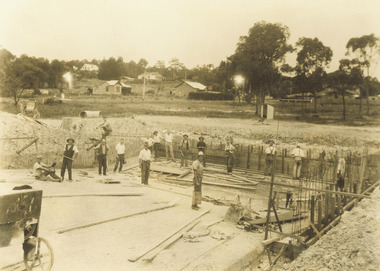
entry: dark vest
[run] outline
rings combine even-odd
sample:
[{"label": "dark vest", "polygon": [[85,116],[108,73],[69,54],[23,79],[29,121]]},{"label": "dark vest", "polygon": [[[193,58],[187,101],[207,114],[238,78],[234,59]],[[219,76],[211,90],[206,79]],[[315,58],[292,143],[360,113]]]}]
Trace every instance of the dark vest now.
[{"label": "dark vest", "polygon": [[74,154],[74,150],[73,149],[74,145],[72,145],[69,149],[68,146],[67,144],[64,152],[64,156],[66,156],[70,158],[72,158]]}]

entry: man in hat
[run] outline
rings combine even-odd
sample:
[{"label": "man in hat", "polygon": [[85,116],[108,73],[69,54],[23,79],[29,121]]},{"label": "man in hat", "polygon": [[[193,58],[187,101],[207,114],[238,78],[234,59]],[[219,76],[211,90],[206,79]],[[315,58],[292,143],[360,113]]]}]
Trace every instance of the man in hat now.
[{"label": "man in hat", "polygon": [[337,170],[337,176],[336,189],[338,192],[338,190],[342,192],[344,191],[344,184],[345,172],[346,162],[342,155],[339,159],[338,161]]},{"label": "man in hat", "polygon": [[61,182],[62,180],[60,177],[55,174],[55,170],[54,168],[56,164],[55,162],[50,166],[43,163],[42,162],[43,157],[39,154],[36,158],[36,162],[33,167],[33,176],[34,174],[36,180],[47,181],[56,181]]},{"label": "man in hat", "polygon": [[64,177],[66,169],[67,167],[68,173],[69,181],[72,181],[72,163],[76,158],[78,154],[78,150],[74,143],[75,142],[73,138],[69,138],[68,140],[67,138],[67,143],[64,148],[63,159],[61,171],[62,182],[64,179]]},{"label": "man in hat", "polygon": [[202,161],[204,157],[203,152],[200,151],[197,156],[197,159],[193,162],[192,167],[194,174],[193,181],[194,189],[192,199],[192,209],[198,210],[199,209],[198,204],[201,204],[202,198],[202,188],[203,168]]},{"label": "man in hat", "polygon": [[105,139],[102,139],[100,144],[93,148],[98,151],[98,171],[99,175],[101,175],[103,170],[103,175],[106,176],[107,174],[107,156],[109,148],[108,147]]},{"label": "man in hat", "polygon": [[297,143],[296,147],[292,152],[291,154],[294,158],[293,177],[293,179],[299,179],[301,175],[302,162],[302,158],[305,156],[303,151],[300,147],[300,145],[301,144]]},{"label": "man in hat", "polygon": [[125,156],[124,158],[125,152],[125,148],[124,139],[122,138],[118,144],[117,144],[115,148],[117,153],[115,166],[113,171],[114,173],[116,172],[118,167],[119,167],[119,173],[120,171],[121,173],[124,162]]},{"label": "man in hat", "polygon": [[146,185],[148,184],[150,167],[151,153],[151,152],[149,149],[149,143],[150,142],[146,141],[144,143],[144,148],[140,151],[139,156],[139,166],[141,169],[141,183]]},{"label": "man in hat", "polygon": [[269,145],[266,149],[265,154],[266,152],[266,164],[264,172],[265,175],[271,175],[274,161],[274,156],[276,151],[275,149],[273,140],[270,140]]},{"label": "man in hat", "polygon": [[233,165],[234,165],[235,155],[236,149],[232,143],[233,141],[232,137],[227,137],[226,139],[226,143],[225,150],[226,156],[227,170],[228,174],[232,175]]},{"label": "man in hat", "polygon": [[154,158],[158,158],[158,154],[157,154],[159,146],[160,143],[162,138],[161,137],[158,133],[158,131],[154,131],[153,134],[153,148]]},{"label": "man in hat", "polygon": [[189,152],[190,152],[190,141],[188,138],[188,134],[184,132],[182,141],[179,147],[181,154],[181,167],[186,166],[187,168],[188,164],[188,160],[187,160]]},{"label": "man in hat", "polygon": [[204,137],[201,135],[199,138],[199,143],[198,141],[197,146],[198,152],[202,152],[204,154],[203,159],[203,166],[206,167],[206,155],[205,151],[207,147],[206,143],[204,141]]},{"label": "man in hat", "polygon": [[170,156],[172,161],[175,161],[174,157],[173,146],[173,140],[174,134],[173,136],[174,131],[172,129],[171,131],[167,131],[169,132],[164,131],[164,139],[165,143],[166,157],[168,161],[169,159],[169,154]]}]

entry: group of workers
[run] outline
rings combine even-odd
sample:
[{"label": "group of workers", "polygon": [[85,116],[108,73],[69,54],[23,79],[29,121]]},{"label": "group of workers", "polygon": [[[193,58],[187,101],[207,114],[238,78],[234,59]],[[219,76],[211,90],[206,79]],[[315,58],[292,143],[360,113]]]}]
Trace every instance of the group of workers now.
[{"label": "group of workers", "polygon": [[[164,130],[161,135],[155,130],[150,138],[145,140],[143,149],[139,152],[139,166],[141,170],[141,183],[147,185],[149,181],[150,164],[152,160],[158,157],[159,144],[164,141],[166,158],[169,161],[175,161],[174,157],[173,144],[174,130],[168,131]],[[75,141],[73,138],[68,138],[63,149],[63,158],[60,177],[56,174],[54,168],[56,163],[49,165],[42,163],[42,156],[37,156],[37,160],[34,166],[34,174],[36,179],[44,181],[54,181],[61,182],[65,179],[66,168],[68,173],[68,181],[72,182],[72,164],[78,155],[78,148],[74,145]],[[200,136],[196,146],[197,152],[197,157],[191,167],[194,173],[193,182],[194,188],[191,208],[197,210],[202,198],[202,188],[203,168],[206,167],[206,153],[207,145],[204,140],[204,136]],[[97,161],[99,175],[107,175],[107,156],[109,148],[106,142],[106,138],[112,130],[104,118],[104,123],[99,127],[103,127],[102,139],[98,140],[92,137],[92,146],[86,150],[94,149],[95,160]],[[227,137],[225,147],[227,173],[232,174],[236,154],[237,150],[234,145],[232,137]],[[188,167],[188,157],[191,152],[191,142],[187,133],[182,133],[183,137],[178,146],[181,157],[181,167]],[[295,149],[290,153],[294,158],[293,175],[293,179],[300,179],[302,164],[302,159],[306,156],[298,143]],[[274,141],[270,141],[265,151],[266,156],[264,174],[268,176],[272,174],[276,151]],[[114,173],[121,172],[125,161],[125,155],[126,147],[122,137],[115,147],[116,153],[116,162],[114,168]],[[343,190],[344,186],[344,181],[345,159],[339,159],[337,174],[337,189]]]}]

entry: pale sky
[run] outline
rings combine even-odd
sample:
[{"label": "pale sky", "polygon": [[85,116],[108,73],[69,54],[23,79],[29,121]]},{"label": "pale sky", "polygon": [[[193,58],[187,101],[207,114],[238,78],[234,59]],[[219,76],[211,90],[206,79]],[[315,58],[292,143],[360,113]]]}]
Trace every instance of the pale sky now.
[{"label": "pale sky", "polygon": [[[289,27],[291,36],[289,41],[293,44],[301,37],[319,38],[324,44],[332,49],[334,54],[330,70],[336,70],[340,59],[345,57],[345,45],[350,38],[373,33],[380,38],[380,0],[234,0],[77,0],[0,0],[0,45],[16,55],[26,54],[30,56],[64,60],[82,59],[99,59],[122,56],[125,62],[132,60],[137,61],[141,58],[146,58],[151,67],[159,60],[164,60],[167,66],[171,58],[176,57],[190,69],[197,65],[210,64],[218,65],[235,51],[239,37],[248,34],[248,30],[257,22],[262,20],[273,23],[280,23]],[[380,66],[371,75],[380,78]]]}]

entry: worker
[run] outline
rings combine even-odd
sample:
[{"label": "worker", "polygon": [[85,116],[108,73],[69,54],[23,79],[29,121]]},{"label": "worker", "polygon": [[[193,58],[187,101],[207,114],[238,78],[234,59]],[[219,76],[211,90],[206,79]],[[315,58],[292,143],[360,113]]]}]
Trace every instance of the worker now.
[{"label": "worker", "polygon": [[276,151],[275,149],[273,140],[272,139],[269,143],[269,145],[266,149],[265,154],[266,152],[266,163],[264,173],[264,175],[268,175],[267,176],[271,175],[273,166],[275,153]]},{"label": "worker", "polygon": [[232,143],[233,141],[232,137],[227,137],[226,139],[226,143],[225,150],[227,161],[226,159],[227,169],[228,174],[232,174],[233,167],[234,163],[234,157],[236,150]]},{"label": "worker", "polygon": [[202,188],[203,168],[203,161],[204,156],[203,152],[200,151],[197,156],[197,159],[193,162],[192,167],[192,169],[194,173],[193,181],[194,189],[192,197],[192,204],[191,208],[197,210],[200,208],[197,204],[201,204],[202,198]]},{"label": "worker", "polygon": [[159,135],[158,131],[154,131],[153,134],[153,148],[154,158],[158,158],[158,151],[159,145],[161,141],[162,137]]},{"label": "worker", "polygon": [[[167,132],[166,130],[163,131],[165,144],[166,155],[166,159],[169,161],[171,157],[171,160],[175,162],[173,148],[173,136],[174,131],[172,130]],[[170,158],[169,157],[170,154]]]},{"label": "worker", "polygon": [[108,122],[106,117],[103,117],[103,121],[104,121],[102,124],[97,127],[97,128],[101,128],[103,129],[102,134],[102,139],[106,139],[107,136],[112,132],[112,128],[109,122]]},{"label": "worker", "polygon": [[345,170],[346,162],[342,155],[338,160],[337,171],[337,175],[336,190],[340,190],[342,193],[344,190],[344,186]]},{"label": "worker", "polygon": [[304,157],[304,153],[302,149],[301,150],[300,145],[301,144],[297,143],[296,147],[292,152],[291,154],[294,158],[293,175],[293,179],[300,179],[301,174],[302,162],[302,158]]},{"label": "worker", "polygon": [[139,156],[139,166],[141,169],[141,183],[145,185],[148,185],[149,175],[150,168],[151,152],[149,149],[149,143],[150,142],[146,141],[144,143],[144,148],[140,151]]},{"label": "worker", "polygon": [[125,161],[125,147],[124,140],[125,139],[121,138],[119,143],[117,144],[115,148],[116,150],[116,161],[115,166],[113,172],[116,173],[118,166],[119,168],[119,172],[123,171],[122,170],[123,165]]},{"label": "worker", "polygon": [[66,168],[67,168],[69,180],[67,181],[72,181],[72,164],[73,162],[76,158],[78,154],[78,148],[74,145],[75,141],[73,138],[70,138],[66,140],[67,143],[64,148],[63,160],[61,170],[61,172],[62,182],[64,179]]},{"label": "worker", "polygon": [[98,151],[98,172],[100,176],[102,173],[105,177],[107,174],[107,156],[109,148],[108,147],[105,139],[102,139],[99,145],[98,145],[93,149]]},{"label": "worker", "polygon": [[59,176],[55,174],[55,168],[54,168],[56,164],[55,162],[50,166],[47,165],[43,163],[42,162],[43,157],[39,154],[36,158],[36,162],[33,167],[33,176],[34,174],[36,180],[47,181],[61,182],[62,180]]},{"label": "worker", "polygon": [[186,166],[187,168],[188,164],[188,155],[190,152],[190,140],[188,139],[188,135],[189,134],[185,133],[183,134],[183,138],[179,147],[181,155],[181,167]]},{"label": "worker", "polygon": [[198,153],[200,151],[204,154],[203,159],[203,166],[206,167],[206,150],[207,146],[205,142],[204,141],[204,137],[201,135],[199,138],[199,142],[197,144]]}]

